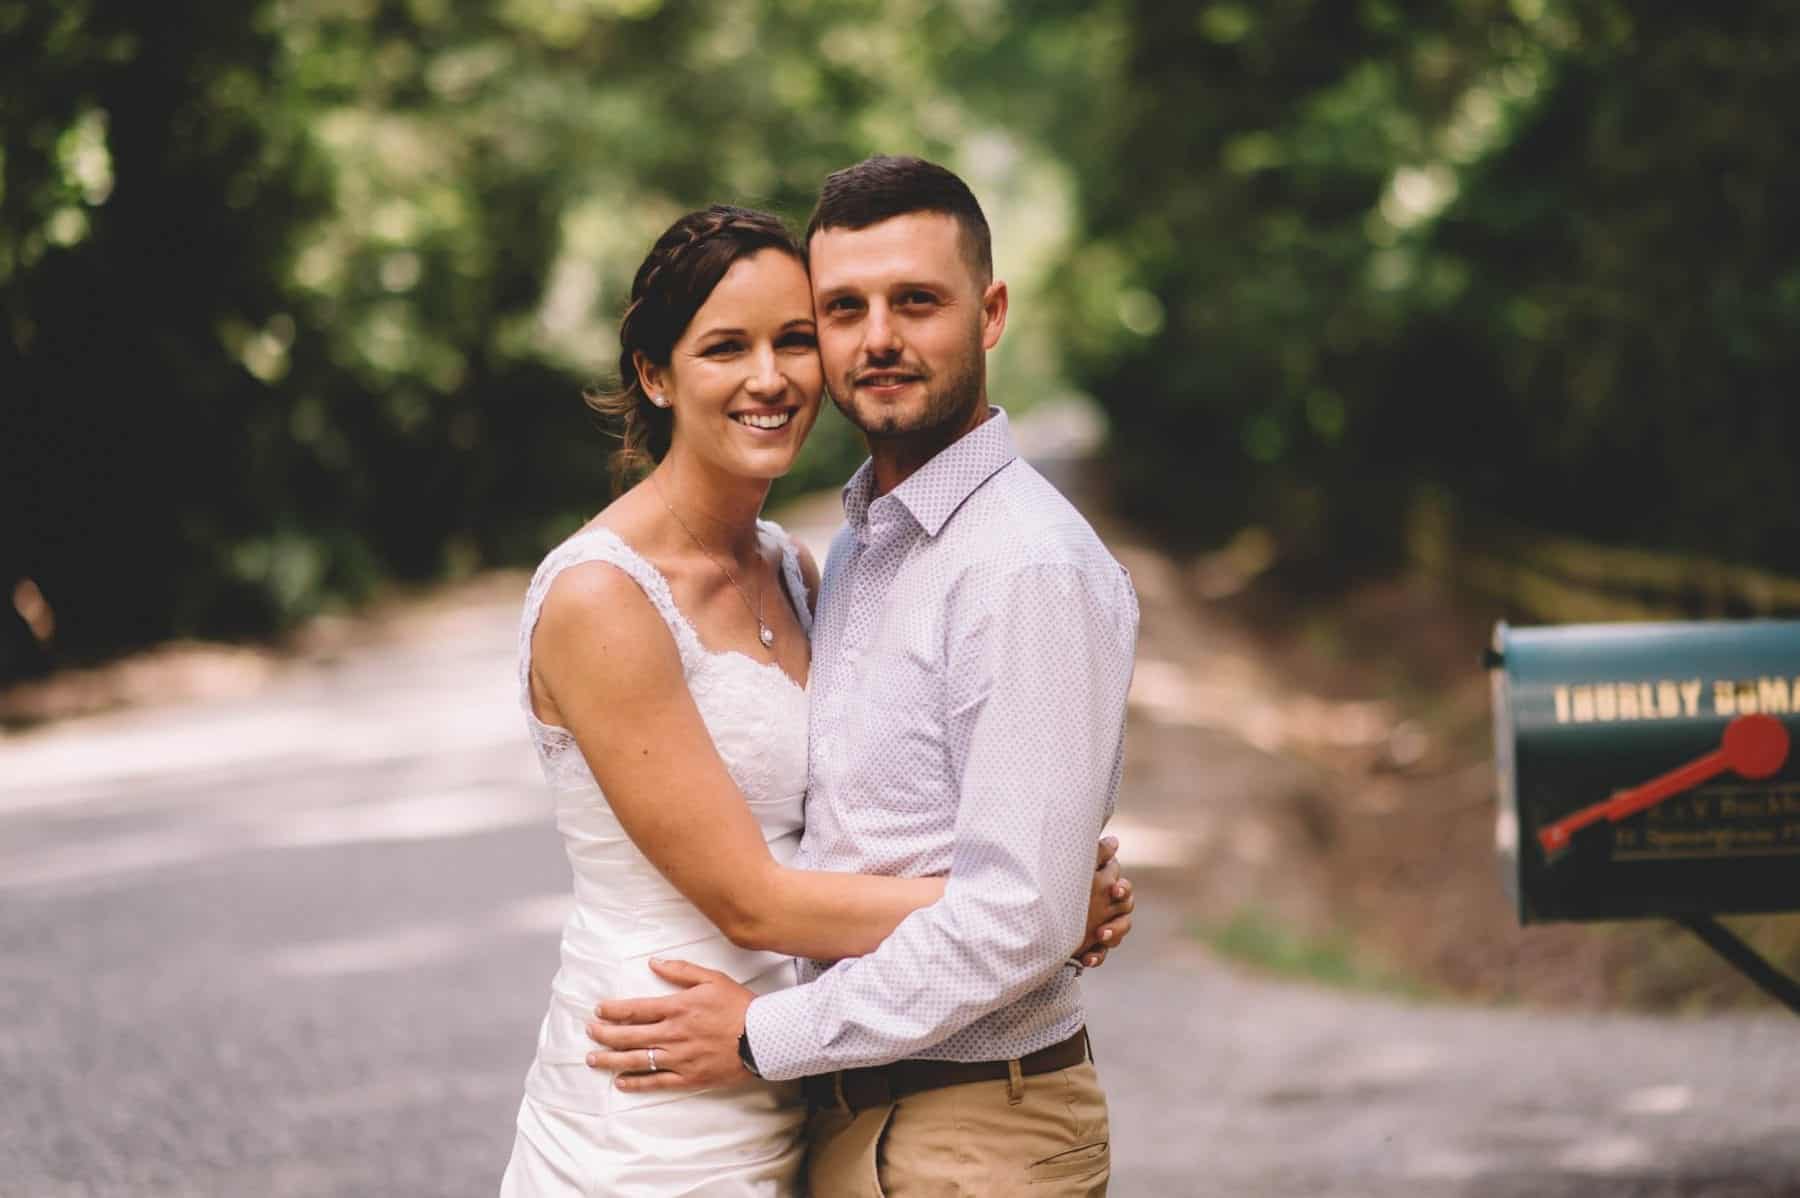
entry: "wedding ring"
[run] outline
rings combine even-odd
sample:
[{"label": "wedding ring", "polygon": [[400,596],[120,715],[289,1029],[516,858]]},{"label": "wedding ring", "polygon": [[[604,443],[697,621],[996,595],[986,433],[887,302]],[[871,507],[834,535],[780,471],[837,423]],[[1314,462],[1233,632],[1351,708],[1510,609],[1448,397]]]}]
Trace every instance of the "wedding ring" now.
[{"label": "wedding ring", "polygon": [[659,1071],[659,1067],[656,1062],[656,1049],[652,1047],[647,1050],[649,1063],[649,1071],[653,1073]]}]

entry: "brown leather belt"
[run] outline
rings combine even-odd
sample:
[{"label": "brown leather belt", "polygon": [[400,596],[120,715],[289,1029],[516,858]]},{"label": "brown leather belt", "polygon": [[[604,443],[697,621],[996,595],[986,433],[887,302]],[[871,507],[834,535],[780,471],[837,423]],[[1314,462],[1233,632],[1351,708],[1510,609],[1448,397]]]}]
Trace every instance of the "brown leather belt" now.
[{"label": "brown leather belt", "polygon": [[[833,1107],[841,1100],[852,1113],[890,1103],[912,1094],[943,1087],[981,1081],[1007,1079],[1012,1071],[1010,1060],[970,1062],[906,1059],[884,1066],[859,1068],[803,1078],[803,1091],[810,1105],[817,1107]],[[1092,1057],[1085,1026],[1067,1039],[1017,1059],[1021,1076],[1037,1075],[1076,1066]]]}]

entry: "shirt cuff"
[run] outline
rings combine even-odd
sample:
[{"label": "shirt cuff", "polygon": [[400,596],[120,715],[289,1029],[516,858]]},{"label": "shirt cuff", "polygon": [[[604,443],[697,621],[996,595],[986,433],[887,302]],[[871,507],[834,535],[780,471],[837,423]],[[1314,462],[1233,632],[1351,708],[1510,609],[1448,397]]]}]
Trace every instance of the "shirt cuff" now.
[{"label": "shirt cuff", "polygon": [[760,1073],[767,1080],[782,1081],[830,1071],[816,1060],[817,1051],[810,1039],[810,1014],[806,986],[796,986],[754,998],[746,1012],[746,1033]]}]

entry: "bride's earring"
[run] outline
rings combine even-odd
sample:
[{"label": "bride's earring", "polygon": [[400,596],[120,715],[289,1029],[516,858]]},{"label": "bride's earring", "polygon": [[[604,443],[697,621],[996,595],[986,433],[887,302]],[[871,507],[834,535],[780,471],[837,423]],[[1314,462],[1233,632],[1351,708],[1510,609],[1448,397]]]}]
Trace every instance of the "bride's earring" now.
[{"label": "bride's earring", "polygon": [[665,396],[659,395],[650,395],[650,400],[654,405],[660,408],[667,408],[669,405],[669,401]]}]

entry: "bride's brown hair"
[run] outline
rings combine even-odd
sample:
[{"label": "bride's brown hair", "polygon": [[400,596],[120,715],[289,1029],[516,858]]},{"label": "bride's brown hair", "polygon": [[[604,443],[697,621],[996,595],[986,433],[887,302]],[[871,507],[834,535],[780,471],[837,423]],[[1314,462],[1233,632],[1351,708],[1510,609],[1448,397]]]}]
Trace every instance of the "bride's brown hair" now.
[{"label": "bride's brown hair", "polygon": [[775,249],[804,264],[804,256],[782,221],[771,214],[729,205],[716,205],[682,216],[659,237],[637,271],[619,330],[618,384],[613,390],[590,389],[583,394],[588,405],[608,421],[622,443],[612,458],[615,491],[651,470],[668,450],[674,425],[672,411],[651,403],[633,359],[637,353],[660,366],[668,366],[673,347],[733,263],[766,249]]}]

